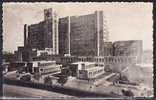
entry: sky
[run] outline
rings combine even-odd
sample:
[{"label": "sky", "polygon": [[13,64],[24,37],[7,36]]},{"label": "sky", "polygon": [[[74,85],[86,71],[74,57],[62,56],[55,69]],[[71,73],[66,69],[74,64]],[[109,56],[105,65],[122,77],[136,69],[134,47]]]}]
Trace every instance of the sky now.
[{"label": "sky", "polygon": [[17,46],[23,46],[24,44],[24,24],[29,24],[27,25],[38,23],[44,19],[44,9],[49,8],[53,8],[58,13],[59,17],[74,16],[85,15],[93,13],[97,10],[103,10],[107,21],[108,31],[109,29],[109,37],[110,41],[129,40],[143,40],[143,48],[144,50],[149,49],[153,50],[153,29],[152,10],[153,6],[152,3],[145,3],[141,2],[135,3],[121,3],[117,2],[111,3],[95,3],[97,2],[80,3],[79,2],[73,3],[70,2],[66,3],[45,3],[41,2],[43,3],[3,3],[3,51],[7,51],[12,52],[16,50],[17,50]]}]

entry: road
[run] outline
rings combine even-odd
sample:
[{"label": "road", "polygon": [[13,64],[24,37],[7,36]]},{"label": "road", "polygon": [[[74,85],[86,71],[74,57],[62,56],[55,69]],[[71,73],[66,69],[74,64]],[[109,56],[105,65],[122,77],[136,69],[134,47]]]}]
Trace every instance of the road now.
[{"label": "road", "polygon": [[[142,94],[138,92],[141,92],[140,87],[138,91],[138,89],[129,88],[129,86],[128,85],[122,86],[123,85],[116,86],[109,84],[112,83],[105,80],[115,74],[113,73],[111,74],[106,76],[100,79],[95,81],[93,85],[93,82],[89,82],[84,80],[80,80],[75,78],[69,79],[65,85],[63,86],[67,87],[74,88],[82,90],[91,91],[101,93],[111,94],[112,92],[116,94],[122,95],[122,94],[121,90],[125,88],[127,88],[133,91],[136,96],[140,96]],[[45,90],[39,90],[42,92],[36,93],[35,94],[30,92],[22,93],[23,91],[20,92],[20,89],[18,89],[19,93],[14,93],[17,92],[13,89],[11,89],[16,92],[13,92],[12,94],[12,90],[11,93],[10,92],[11,91],[6,91],[8,92],[5,94],[9,94],[8,96],[11,96],[16,97],[16,94],[19,98],[19,96],[22,97],[49,97],[57,96],[61,95],[60,98],[62,95],[63,94],[59,94],[57,95],[57,92],[55,96],[55,91],[52,96],[48,93],[53,93]],[[17,77],[15,76],[18,75],[14,72],[9,72],[9,73],[5,75],[5,77],[12,78],[12,79]],[[42,91],[46,91],[46,95],[41,95],[45,93]],[[144,79],[148,79],[148,77],[146,77],[150,75],[147,75]],[[38,89],[34,89],[31,91],[36,90]],[[152,81],[148,81],[146,82],[150,82]]]},{"label": "road", "polygon": [[49,98],[68,98],[66,97],[72,98],[74,97],[75,98],[74,96],[70,96],[54,92],[43,90],[31,88],[24,87],[11,85],[4,84],[3,87],[3,92],[5,97],[9,97],[22,98],[46,98],[44,97]]},{"label": "road", "polygon": [[107,76],[109,77],[105,77],[101,79],[100,80],[100,81],[95,84],[89,82],[85,80],[81,80],[77,79],[69,80],[68,81],[64,86],[68,87],[75,88],[87,91],[90,91],[98,93],[110,94],[114,93],[115,94],[122,95],[120,96],[124,95],[122,93],[122,89],[126,89],[125,88],[132,91],[133,92],[135,96],[140,96],[140,91],[142,94],[142,91],[138,88],[140,87],[136,88],[135,87],[130,85],[130,86],[125,84],[125,85],[120,84],[118,85],[114,85],[110,82],[109,82],[105,80],[113,75],[115,74],[111,74],[109,75]]},{"label": "road", "polygon": [[69,81],[63,86],[74,88],[76,88],[82,90],[96,92],[98,93],[111,94],[112,92],[116,94],[122,95],[121,90],[123,88],[119,87],[118,87],[111,85],[112,86],[108,85],[108,84],[106,80],[104,79],[106,78],[100,80],[103,80],[99,82],[101,82],[101,84],[97,85],[94,84],[84,80],[75,79],[71,80],[67,80]]}]

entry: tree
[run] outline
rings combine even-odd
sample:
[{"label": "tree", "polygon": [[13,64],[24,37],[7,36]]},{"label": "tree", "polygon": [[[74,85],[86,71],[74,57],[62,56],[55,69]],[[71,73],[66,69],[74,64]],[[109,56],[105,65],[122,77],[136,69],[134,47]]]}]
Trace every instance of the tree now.
[{"label": "tree", "polygon": [[28,75],[25,75],[21,77],[20,76],[20,80],[27,81],[31,81],[31,75],[27,74]]},{"label": "tree", "polygon": [[64,75],[60,75],[59,80],[58,78],[58,83],[61,84],[62,87],[67,81],[68,79],[68,77]]},{"label": "tree", "polygon": [[121,81],[125,81],[129,82],[128,78],[124,75],[121,75],[120,73],[120,79]]},{"label": "tree", "polygon": [[72,74],[71,70],[68,69],[67,74],[69,76],[73,75]]},{"label": "tree", "polygon": [[110,66],[106,65],[104,69],[106,72],[112,72],[112,68],[111,70]]},{"label": "tree", "polygon": [[124,96],[134,96],[133,92],[130,90],[124,90],[123,88],[122,92]]},{"label": "tree", "polygon": [[35,73],[34,75],[34,79],[38,80],[39,81],[41,77],[42,77],[40,73]]},{"label": "tree", "polygon": [[52,85],[53,83],[50,77],[49,76],[44,78],[44,83],[47,85]]}]

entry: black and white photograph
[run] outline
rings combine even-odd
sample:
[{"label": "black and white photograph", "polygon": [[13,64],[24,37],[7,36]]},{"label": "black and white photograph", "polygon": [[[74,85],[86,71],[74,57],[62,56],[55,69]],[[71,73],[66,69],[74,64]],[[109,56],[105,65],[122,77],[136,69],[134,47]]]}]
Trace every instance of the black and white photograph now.
[{"label": "black and white photograph", "polygon": [[2,57],[3,77],[3,98],[16,98],[20,99],[25,98],[29,99],[34,98],[68,99],[79,98],[130,98],[145,97],[149,98],[154,96],[153,83],[153,15],[153,3],[149,2],[143,3],[145,2],[36,2],[32,3],[22,2],[6,2],[2,4],[3,15],[2,19],[3,21],[2,27],[3,43]]}]

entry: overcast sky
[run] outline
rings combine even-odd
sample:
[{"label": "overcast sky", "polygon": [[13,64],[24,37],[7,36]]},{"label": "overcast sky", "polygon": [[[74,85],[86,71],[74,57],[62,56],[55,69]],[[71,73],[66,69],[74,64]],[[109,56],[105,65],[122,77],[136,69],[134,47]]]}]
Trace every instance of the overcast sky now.
[{"label": "overcast sky", "polygon": [[3,6],[3,50],[8,51],[12,51],[17,50],[17,46],[23,46],[24,42],[24,24],[28,24],[28,25],[32,24],[37,23],[43,20],[44,16],[43,15],[43,10],[46,8],[54,8],[57,12],[59,16],[59,17],[63,17],[73,15],[83,15],[87,14],[94,13],[95,10],[103,10],[106,17],[110,35],[110,41],[125,40],[143,40],[143,46],[144,50],[147,49],[153,49],[153,37],[152,39],[153,31],[152,11],[153,5],[152,7],[152,3],[4,3]]}]

